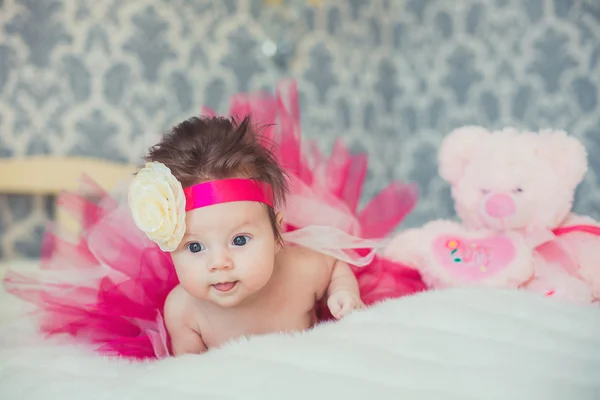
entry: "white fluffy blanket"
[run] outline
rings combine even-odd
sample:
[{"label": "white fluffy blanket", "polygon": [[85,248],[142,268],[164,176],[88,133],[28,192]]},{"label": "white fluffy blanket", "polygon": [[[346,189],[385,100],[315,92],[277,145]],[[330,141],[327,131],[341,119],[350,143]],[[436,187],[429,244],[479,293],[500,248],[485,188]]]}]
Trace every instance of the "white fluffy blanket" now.
[{"label": "white fluffy blanket", "polygon": [[450,290],[430,293],[388,302],[351,316],[342,322],[323,325],[309,332],[296,335],[272,335],[243,340],[199,356],[193,355],[151,363],[134,364],[119,360],[103,359],[85,349],[30,340],[22,320],[5,319],[0,325],[0,399],[14,400],[127,399],[159,400],[206,399],[397,399],[468,400],[472,399],[581,400],[600,400],[600,312],[597,308],[576,306],[523,293],[483,290]]}]

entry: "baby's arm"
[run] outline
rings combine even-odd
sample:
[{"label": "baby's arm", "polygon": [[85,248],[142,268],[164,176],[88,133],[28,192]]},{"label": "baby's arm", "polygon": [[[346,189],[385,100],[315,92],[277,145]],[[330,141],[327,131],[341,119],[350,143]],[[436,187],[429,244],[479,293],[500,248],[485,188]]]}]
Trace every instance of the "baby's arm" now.
[{"label": "baby's arm", "polygon": [[189,295],[180,287],[176,287],[168,296],[166,300],[164,309],[165,319],[165,324],[171,340],[171,351],[174,356],[191,353],[201,353],[206,352],[207,348],[199,332],[192,328],[194,319],[194,314],[190,308]]},{"label": "baby's arm", "polygon": [[327,302],[330,311],[335,318],[339,319],[350,313],[352,310],[363,308],[364,304],[360,298],[359,286],[355,276],[348,264],[339,260],[334,260],[332,268],[331,278],[327,292],[328,297]]}]

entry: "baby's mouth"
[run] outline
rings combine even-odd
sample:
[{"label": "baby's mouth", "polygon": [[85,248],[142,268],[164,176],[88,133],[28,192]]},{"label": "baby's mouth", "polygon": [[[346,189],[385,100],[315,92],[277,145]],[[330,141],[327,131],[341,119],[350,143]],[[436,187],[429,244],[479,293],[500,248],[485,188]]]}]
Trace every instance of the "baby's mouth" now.
[{"label": "baby's mouth", "polygon": [[231,282],[224,282],[211,285],[218,291],[223,292],[227,292],[231,290],[237,285],[238,281],[235,281]]}]

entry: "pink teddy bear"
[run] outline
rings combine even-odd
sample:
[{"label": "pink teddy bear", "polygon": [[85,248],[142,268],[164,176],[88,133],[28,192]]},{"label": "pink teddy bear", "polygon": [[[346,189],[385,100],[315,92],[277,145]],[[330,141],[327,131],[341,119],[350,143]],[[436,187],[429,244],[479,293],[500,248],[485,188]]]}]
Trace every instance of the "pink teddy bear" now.
[{"label": "pink teddy bear", "polygon": [[464,286],[512,287],[534,291],[545,295],[588,304],[600,300],[600,228],[598,223],[590,218],[570,213],[576,188],[582,181],[587,170],[587,153],[581,142],[562,131],[521,132],[511,128],[492,132],[480,127],[468,126],[455,130],[444,139],[439,150],[439,173],[451,186],[456,211],[463,223],[446,220],[435,220],[419,228],[406,230],[393,237],[384,252],[385,256],[418,269],[429,288]]}]

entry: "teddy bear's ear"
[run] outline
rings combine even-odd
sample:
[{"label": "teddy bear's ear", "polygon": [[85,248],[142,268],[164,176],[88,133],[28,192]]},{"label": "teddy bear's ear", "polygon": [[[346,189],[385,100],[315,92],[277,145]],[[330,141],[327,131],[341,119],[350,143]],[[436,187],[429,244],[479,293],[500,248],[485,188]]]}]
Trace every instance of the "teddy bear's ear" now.
[{"label": "teddy bear's ear", "polygon": [[563,131],[551,130],[543,130],[539,132],[538,143],[536,147],[536,154],[545,159],[553,166],[554,170],[553,172],[559,176],[559,179],[571,189],[575,189],[583,179],[588,168],[588,159],[587,152],[581,141]]},{"label": "teddy bear's ear", "polygon": [[481,145],[481,142],[490,136],[490,132],[483,127],[475,126],[466,126],[456,129],[446,136],[441,143],[438,155],[439,172],[440,176],[451,184],[455,183],[459,180],[477,147]]}]

